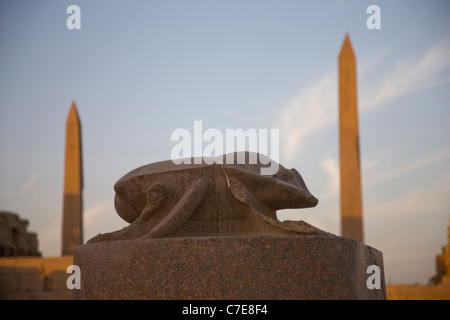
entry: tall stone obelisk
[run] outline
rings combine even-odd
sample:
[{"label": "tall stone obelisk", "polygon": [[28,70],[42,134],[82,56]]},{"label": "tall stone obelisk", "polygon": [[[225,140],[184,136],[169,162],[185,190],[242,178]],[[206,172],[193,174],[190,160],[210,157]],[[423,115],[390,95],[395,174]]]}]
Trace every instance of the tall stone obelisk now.
[{"label": "tall stone obelisk", "polygon": [[361,188],[360,165],[358,117],[357,102],[357,92],[356,69],[355,55],[348,35],[347,33],[339,55],[339,113],[340,153],[340,181],[341,203],[341,236],[356,239],[363,242],[363,228],[362,211]]},{"label": "tall stone obelisk", "polygon": [[81,134],[81,125],[75,103],[73,101],[66,122],[65,168],[64,185],[63,212],[62,237],[62,255],[72,255],[75,247],[82,244],[82,189],[83,185],[82,178],[82,157]]}]

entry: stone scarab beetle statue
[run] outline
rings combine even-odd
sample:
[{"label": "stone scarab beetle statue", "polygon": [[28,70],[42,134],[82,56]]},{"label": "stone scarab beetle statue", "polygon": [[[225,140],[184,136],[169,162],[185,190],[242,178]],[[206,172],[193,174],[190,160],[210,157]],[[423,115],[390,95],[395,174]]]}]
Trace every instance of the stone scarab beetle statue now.
[{"label": "stone scarab beetle statue", "polygon": [[[289,170],[280,165],[277,173],[271,176],[260,175],[260,168],[264,166],[260,161],[254,164],[225,164],[225,154],[220,163],[208,161],[200,164],[174,164],[171,160],[154,163],[140,167],[123,176],[115,185],[115,208],[120,217],[131,224],[118,231],[98,235],[87,242],[93,242],[142,238],[261,235],[330,235],[302,221],[279,221],[276,216],[276,210],[290,208],[304,208],[317,206],[318,201],[308,190],[300,174],[294,169]],[[250,153],[244,153],[247,158]]]}]

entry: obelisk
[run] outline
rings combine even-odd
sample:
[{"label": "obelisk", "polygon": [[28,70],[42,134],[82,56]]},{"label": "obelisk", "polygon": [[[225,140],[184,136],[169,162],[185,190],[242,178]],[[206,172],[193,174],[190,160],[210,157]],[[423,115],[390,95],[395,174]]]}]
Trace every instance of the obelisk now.
[{"label": "obelisk", "polygon": [[72,103],[66,122],[65,166],[64,187],[63,210],[62,239],[62,255],[72,255],[75,247],[82,244],[82,189],[83,185],[82,178],[82,160],[81,137],[81,126],[76,107],[75,102]]},{"label": "obelisk", "polygon": [[357,92],[356,69],[355,55],[348,35],[347,33],[339,55],[339,106],[340,160],[341,223],[341,236],[356,239],[363,242],[363,230],[362,211],[361,188],[358,120],[357,99]]}]

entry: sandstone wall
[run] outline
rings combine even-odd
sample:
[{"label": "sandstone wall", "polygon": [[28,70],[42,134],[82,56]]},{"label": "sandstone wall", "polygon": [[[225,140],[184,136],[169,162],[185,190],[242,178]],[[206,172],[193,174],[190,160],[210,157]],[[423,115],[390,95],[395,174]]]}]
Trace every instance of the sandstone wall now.
[{"label": "sandstone wall", "polygon": [[68,266],[73,264],[73,256],[65,256],[61,257],[48,258],[34,257],[14,257],[0,258],[0,299],[43,300],[65,300],[72,299],[72,291],[67,288],[66,284],[67,278],[71,275],[66,272]]},{"label": "sandstone wall", "polygon": [[438,286],[416,285],[386,285],[387,300],[450,300],[450,286],[436,285]]}]

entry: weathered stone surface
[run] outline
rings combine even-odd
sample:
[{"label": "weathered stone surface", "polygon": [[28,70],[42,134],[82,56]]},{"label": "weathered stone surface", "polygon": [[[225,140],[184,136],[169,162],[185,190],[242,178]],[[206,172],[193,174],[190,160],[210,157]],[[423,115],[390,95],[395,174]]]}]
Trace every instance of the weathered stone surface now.
[{"label": "weathered stone surface", "polygon": [[[277,173],[272,176],[262,176],[259,170],[264,166],[261,162],[250,164],[227,164],[223,155],[222,164],[205,161],[197,165],[192,158],[191,164],[174,164],[171,160],[154,163],[135,169],[120,179],[115,185],[115,205],[117,213],[125,220],[131,224],[123,229],[112,233],[98,235],[87,242],[151,238],[201,236],[259,235],[280,234],[327,235],[327,233],[301,221],[278,221],[276,215],[276,210],[288,208],[303,208],[316,206],[318,201],[309,191],[299,173],[294,169],[289,170],[280,165]],[[251,153],[245,153],[248,160]],[[237,152],[233,155],[237,158]]]},{"label": "weathered stone surface", "polygon": [[14,257],[0,258],[0,299],[8,299],[6,300],[16,299],[72,299],[72,291],[67,288],[66,283],[67,279],[70,275],[66,273],[67,267],[73,264],[73,256],[66,256],[64,257],[53,257],[49,258],[35,257]]},{"label": "weathered stone surface", "polygon": [[38,249],[38,241],[36,233],[30,232],[27,231],[28,224],[27,220],[20,219],[19,215],[10,212],[0,211],[0,257],[25,256],[40,256],[41,254]]},{"label": "weathered stone surface", "polygon": [[[158,239],[142,239],[91,243],[77,247],[74,254],[74,263],[81,268],[81,290],[74,290],[75,299],[382,299],[386,299],[382,253],[356,240],[329,236],[278,236],[207,237],[174,238]],[[366,282],[369,276],[366,272],[368,266],[376,264],[381,268],[381,289],[367,289]]]},{"label": "weathered stone surface", "polygon": [[[81,290],[74,290],[75,299],[385,299],[383,260],[380,252],[356,240],[338,237],[318,229],[302,221],[278,221],[275,210],[290,208],[304,208],[314,206],[319,202],[308,190],[300,174],[294,169],[289,170],[280,165],[277,173],[272,176],[261,176],[260,170],[266,160],[253,164],[237,164],[213,163],[208,159],[197,164],[191,158],[191,164],[176,165],[168,160],[134,169],[115,184],[115,204],[117,213],[131,224],[119,231],[99,235],[74,250],[74,263],[81,268]],[[365,285],[369,275],[365,272],[370,264],[380,266],[380,288],[371,290]]]}]

